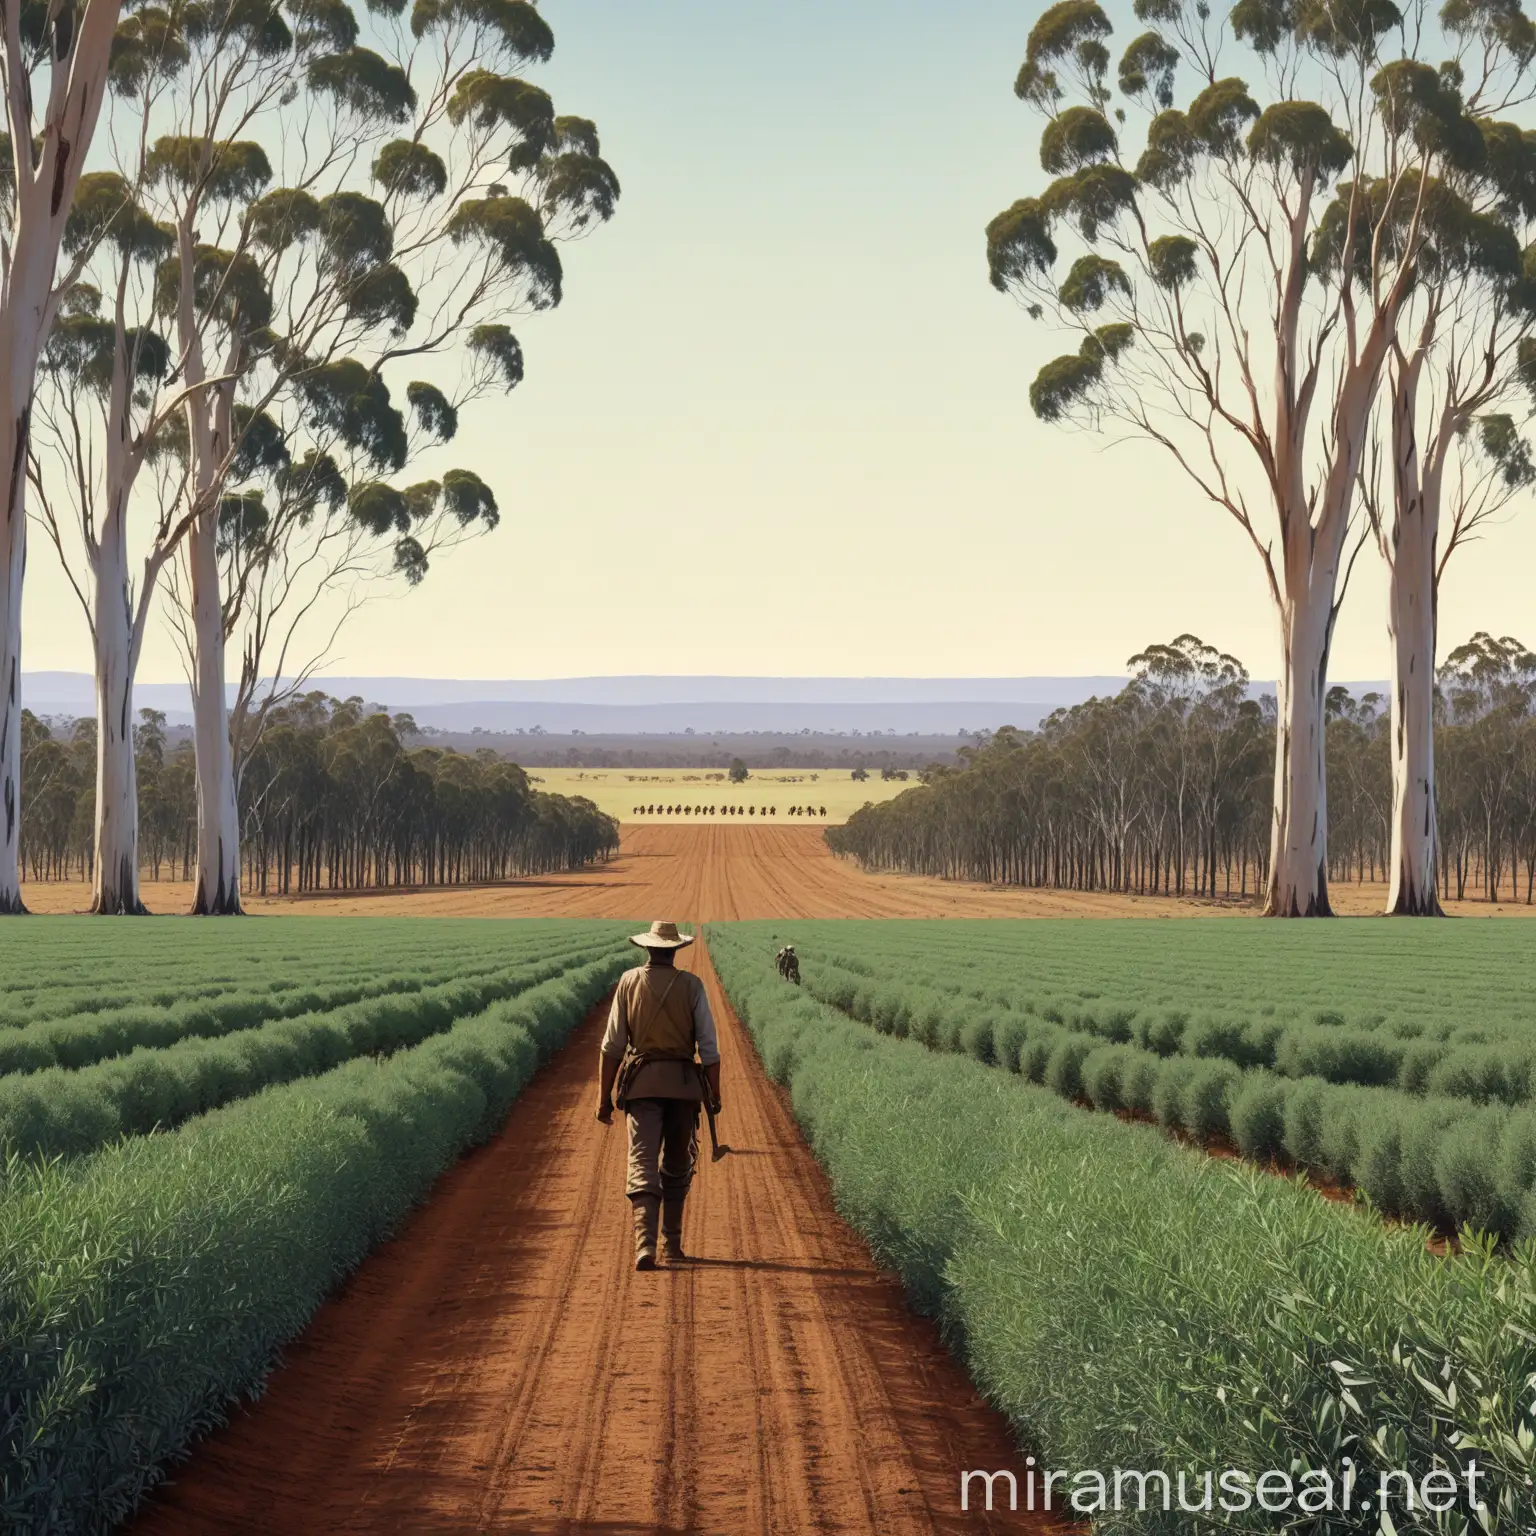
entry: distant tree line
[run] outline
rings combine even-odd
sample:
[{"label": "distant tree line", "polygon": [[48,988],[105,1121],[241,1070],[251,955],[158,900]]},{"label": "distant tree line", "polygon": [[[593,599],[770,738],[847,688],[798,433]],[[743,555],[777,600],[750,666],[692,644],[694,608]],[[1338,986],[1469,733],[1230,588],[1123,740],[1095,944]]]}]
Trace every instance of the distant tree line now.
[{"label": "distant tree line", "polygon": [[488,745],[528,768],[637,769],[648,770],[702,769],[727,770],[736,756],[749,761],[755,770],[863,770],[866,776],[904,770],[913,773],[936,762],[953,762],[955,752],[972,738],[966,735],[913,734],[892,736],[816,733],[737,732],[713,736],[678,733],[639,733],[631,735],[523,734],[479,730],[472,732],[426,728],[423,735],[433,743],[470,751]]},{"label": "distant tree line", "polygon": [[[241,776],[239,800],[245,888],[262,894],[484,882],[581,867],[616,853],[619,825],[588,800],[538,792],[520,767],[486,748],[471,755],[419,744],[411,717],[370,710],[359,698],[339,702],[316,691],[272,710]],[[23,723],[25,767],[21,833],[24,865],[33,880],[93,878],[96,748],[94,719],[51,725],[26,712]],[[192,879],[197,847],[195,756],[191,741],[171,746],[163,713],[142,709],[134,735],[144,868],[150,879]]]},{"label": "distant tree line", "polygon": [[[1273,694],[1256,695],[1239,661],[1186,634],[1130,659],[1131,680],[1120,693],[1055,712],[1032,734],[1008,728],[961,752],[959,767],[931,766],[921,786],[860,812],[825,835],[833,849],[871,868],[1038,887],[1217,897],[1262,894],[1269,874],[1276,708]],[[1536,657],[1519,641],[1480,634],[1446,658],[1436,691],[1441,888],[1456,895],[1531,902],[1536,888]],[[1388,700],[1335,686],[1327,700],[1329,875],[1331,880],[1384,881],[1390,872],[1392,785]]]}]

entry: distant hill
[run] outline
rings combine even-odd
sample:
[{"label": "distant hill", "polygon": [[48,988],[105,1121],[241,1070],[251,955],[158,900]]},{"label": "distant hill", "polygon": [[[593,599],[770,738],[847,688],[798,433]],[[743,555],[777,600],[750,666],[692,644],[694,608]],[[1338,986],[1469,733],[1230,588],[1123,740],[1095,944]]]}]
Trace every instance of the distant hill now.
[{"label": "distant hill", "polygon": [[[553,680],[461,680],[334,676],[317,678],[310,685],[340,698],[358,696],[394,711],[409,711],[423,727],[450,732],[634,735],[719,732],[828,733],[860,731],[949,736],[1011,724],[1030,729],[1054,709],[1124,685],[1121,677],[946,679],[856,678],[600,677]],[[40,672],[23,676],[24,704],[40,715],[84,715],[94,708],[92,679],[84,673]],[[164,710],[173,725],[190,720],[190,696],[186,684],[142,683],[136,688],[136,706]]]},{"label": "distant hill", "polygon": [[[395,712],[408,711],[424,729],[444,733],[490,732],[499,735],[599,735],[616,738],[711,733],[833,736],[854,733],[950,737],[1012,725],[1029,730],[1056,709],[1120,690],[1126,678],[1114,676],[981,678],[795,678],[700,676],[593,677],[549,680],[473,680],[337,676],[316,678],[309,685],[341,698],[357,696]],[[79,716],[93,712],[93,683],[86,673],[40,672],[23,675],[23,704],[39,715]],[[136,688],[136,706],[163,709],[172,725],[190,722],[190,695],[185,683],[148,683]],[[1386,685],[1351,684],[1355,692]]]}]

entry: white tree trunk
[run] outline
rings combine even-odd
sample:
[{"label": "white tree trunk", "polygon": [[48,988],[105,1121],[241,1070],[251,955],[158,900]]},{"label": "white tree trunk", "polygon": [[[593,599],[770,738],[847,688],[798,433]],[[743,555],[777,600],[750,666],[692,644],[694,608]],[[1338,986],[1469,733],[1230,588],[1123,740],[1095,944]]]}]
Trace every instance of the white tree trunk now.
[{"label": "white tree trunk", "polygon": [[50,12],[50,24],[67,17],[67,26],[52,25],[51,83],[41,124],[34,120],[32,99],[21,74],[20,7],[7,4],[1,12],[13,73],[5,121],[13,145],[38,144],[29,169],[16,177],[7,263],[0,300],[0,471],[4,504],[0,527],[0,914],[24,912],[20,894],[20,818],[21,606],[26,554],[26,469],[31,405],[38,357],[52,319],[50,301],[61,238],[98,118],[121,0],[88,0],[82,11]]},{"label": "white tree trunk", "polygon": [[[25,473],[10,473],[4,489],[6,500],[4,521],[0,525],[0,644],[0,916],[25,912],[20,893],[21,735],[21,609],[26,546]],[[7,465],[25,459],[27,425],[24,406],[20,415],[0,373],[0,450]]]},{"label": "white tree trunk", "polygon": [[1325,718],[1328,650],[1331,638],[1333,583],[1328,582],[1326,593],[1308,593],[1303,599],[1290,601],[1282,615],[1282,669],[1279,685],[1270,881],[1264,914],[1285,917],[1332,916],[1328,895]]},{"label": "white tree trunk", "polygon": [[95,834],[95,887],[91,912],[108,915],[142,915],[145,911],[139,895],[139,822],[133,735],[133,690],[137,652],[134,604],[129,578],[125,520],[119,503],[108,511],[94,564],[93,619],[95,634],[97,725],[97,788]]},{"label": "white tree trunk", "polygon": [[240,915],[239,831],[225,686],[225,643],[216,545],[217,507],[199,516],[188,537],[195,644],[194,691],[194,729],[198,814],[198,870],[193,912],[198,915]]},{"label": "white tree trunk", "polygon": [[1388,628],[1392,643],[1391,747],[1392,751],[1391,876],[1387,910],[1391,915],[1443,916],[1438,896],[1433,704],[1436,638],[1433,550],[1422,561],[1401,542],[1390,585]]},{"label": "white tree trunk", "polygon": [[1394,523],[1380,540],[1390,566],[1388,628],[1391,645],[1391,741],[1392,789],[1389,915],[1443,916],[1438,896],[1437,841],[1433,713],[1437,617],[1436,566],[1442,456],[1433,444],[1429,463],[1421,477],[1414,424],[1416,369],[1393,399]]}]

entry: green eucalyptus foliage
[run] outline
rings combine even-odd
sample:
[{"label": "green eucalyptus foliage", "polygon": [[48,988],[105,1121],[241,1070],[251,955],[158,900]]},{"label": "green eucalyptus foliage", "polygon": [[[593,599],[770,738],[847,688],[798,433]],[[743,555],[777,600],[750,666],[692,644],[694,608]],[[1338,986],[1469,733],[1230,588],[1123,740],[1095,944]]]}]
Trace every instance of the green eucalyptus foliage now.
[{"label": "green eucalyptus foliage", "polygon": [[456,245],[470,244],[482,248],[505,274],[525,283],[530,307],[541,310],[557,306],[561,296],[562,269],[558,249],[546,238],[542,221],[536,211],[521,197],[501,195],[460,201],[447,223],[446,232]]},{"label": "green eucalyptus foliage", "polygon": [[[273,312],[271,292],[263,268],[247,251],[233,252],[208,245],[197,245],[194,256],[193,302],[200,313],[214,315],[222,326],[235,334],[252,335],[269,327]],[[161,315],[175,316],[180,300],[180,256],[173,254],[160,264],[156,276],[156,309]]]},{"label": "green eucalyptus foliage", "polygon": [[197,137],[167,135],[157,140],[146,158],[145,175],[151,183],[165,183],[185,190],[196,189],[213,202],[249,201],[259,195],[272,179],[272,168],[262,145],[252,141],[228,141],[210,144]]},{"label": "green eucalyptus foliage", "polygon": [[1113,290],[1129,296],[1131,289],[1130,282],[1119,263],[1090,252],[1075,261],[1060,289],[1060,300],[1067,309],[1081,313],[1091,313],[1101,308]]},{"label": "green eucalyptus foliage", "polygon": [[348,505],[351,518],[378,538],[393,532],[408,533],[412,525],[411,504],[405,492],[384,482],[374,481],[354,485],[349,492]]},{"label": "green eucalyptus foliage", "polygon": [[398,123],[408,122],[417,102],[416,94],[404,71],[374,51],[355,45],[344,52],[316,57],[307,68],[308,80],[313,89],[332,98],[339,106],[363,117]]},{"label": "green eucalyptus foliage", "polygon": [[392,403],[387,385],[377,374],[355,359],[347,358],[304,370],[297,379],[300,391],[315,422],[378,470],[399,470],[407,460],[408,444],[403,416]]},{"label": "green eucalyptus foliage", "polygon": [[440,156],[423,144],[408,140],[396,140],[384,146],[375,160],[373,171],[374,180],[390,194],[398,196],[424,198],[442,195],[447,186],[447,169]]},{"label": "green eucalyptus foliage", "polygon": [[445,473],[442,484],[443,504],[462,527],[478,522],[488,529],[494,528],[499,520],[499,511],[495,496],[488,485],[474,472],[463,469],[451,469]]},{"label": "green eucalyptus foliage", "polygon": [[1049,212],[1038,198],[1018,200],[1005,212],[995,217],[987,227],[987,255],[992,284],[1002,292],[1031,274],[1047,274],[1057,258],[1057,248],[1051,237]]},{"label": "green eucalyptus foliage", "polygon": [[417,381],[407,385],[407,399],[413,410],[421,430],[442,442],[451,441],[457,430],[458,418],[457,411],[440,389],[428,383]]},{"label": "green eucalyptus foliage", "polygon": [[276,188],[251,203],[245,224],[252,242],[271,252],[280,253],[315,234],[321,228],[322,216],[320,202],[304,189]]},{"label": "green eucalyptus foliage", "polygon": [[1041,168],[1054,175],[1065,174],[1111,158],[1119,146],[1114,130],[1102,113],[1088,107],[1076,106],[1067,109],[1049,121],[1041,139]]},{"label": "green eucalyptus foliage", "polygon": [[346,482],[333,457],[315,449],[311,449],[296,463],[290,461],[275,471],[274,482],[283,498],[297,509],[302,526],[314,512],[322,507],[335,511],[345,503],[347,495]]},{"label": "green eucalyptus foliage", "polygon": [[1056,70],[1067,63],[1101,76],[1109,59],[1102,41],[1113,29],[1098,0],[1059,0],[1044,12],[1031,30],[1026,57],[1015,83],[1015,92],[1021,99],[1044,102],[1054,101],[1060,93]]},{"label": "green eucalyptus foliage", "polygon": [[[73,379],[91,389],[104,393],[111,387],[118,331],[113,323],[89,312],[61,314],[45,342],[40,361],[43,368]],[[170,350],[164,338],[149,328],[126,328],[123,337],[128,377],[146,382],[164,380],[170,367]]]},{"label": "green eucalyptus foliage", "polygon": [[484,361],[495,369],[506,389],[511,390],[521,383],[524,375],[524,361],[521,346],[508,326],[492,324],[484,324],[472,328],[466,343],[471,354]]},{"label": "green eucalyptus foliage", "polygon": [[525,0],[414,0],[410,22],[412,33],[419,38],[435,30],[466,28],[475,30],[488,46],[499,50],[513,63],[519,65],[548,61],[554,49],[554,34],[535,6]]},{"label": "green eucalyptus foliage", "polygon": [[109,85],[119,95],[133,97],[143,94],[156,83],[172,79],[190,62],[190,54],[179,19],[172,10],[158,5],[142,5],[120,21],[114,34],[109,63]]},{"label": "green eucalyptus foliage", "polygon": [[1154,280],[1163,288],[1177,290],[1195,279],[1198,269],[1198,247],[1193,239],[1179,235],[1161,236],[1150,244],[1148,252],[1148,265]]},{"label": "green eucalyptus foliage", "polygon": [[1155,31],[1149,31],[1136,38],[1127,48],[1118,68],[1118,85],[1123,94],[1130,97],[1145,96],[1162,109],[1172,108],[1174,80],[1179,62],[1179,52]]}]

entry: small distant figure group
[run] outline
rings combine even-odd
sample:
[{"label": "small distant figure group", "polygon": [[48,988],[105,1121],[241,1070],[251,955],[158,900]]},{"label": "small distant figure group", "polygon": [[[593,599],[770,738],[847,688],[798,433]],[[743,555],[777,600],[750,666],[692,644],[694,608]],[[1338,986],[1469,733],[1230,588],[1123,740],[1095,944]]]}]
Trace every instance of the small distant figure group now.
[{"label": "small distant figure group", "polygon": [[791,807],[787,813],[792,816],[801,816],[826,818],[828,809],[823,805],[818,808],[813,806]]},{"label": "small distant figure group", "polygon": [[784,979],[798,986],[801,981],[798,958],[793,945],[786,945],[777,953],[776,962],[779,975]]},{"label": "small distant figure group", "polygon": [[[749,816],[776,817],[777,806],[742,806],[738,805],[708,806],[647,804],[634,806],[631,813],[637,816],[672,815],[693,816],[721,815],[730,816],[745,815]],[[815,814],[810,808],[805,808],[804,814]],[[790,814],[800,814],[798,810],[792,809]],[[821,812],[824,817],[826,812],[824,807]]]}]

